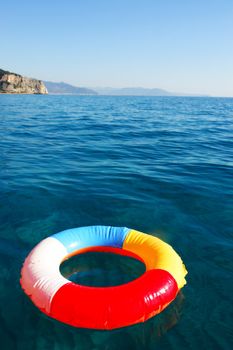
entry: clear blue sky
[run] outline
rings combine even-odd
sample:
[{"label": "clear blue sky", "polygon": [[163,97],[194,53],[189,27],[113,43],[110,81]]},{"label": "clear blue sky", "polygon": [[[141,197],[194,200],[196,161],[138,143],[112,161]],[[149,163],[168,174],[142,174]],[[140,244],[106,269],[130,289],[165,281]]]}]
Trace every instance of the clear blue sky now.
[{"label": "clear blue sky", "polygon": [[175,92],[200,93],[222,96],[233,96],[233,0],[62,0],[29,0],[8,0],[1,2],[0,11],[1,26],[0,37],[1,42],[0,67],[29,76],[52,81],[63,81],[80,86],[103,86],[124,87],[135,86],[163,88]]}]

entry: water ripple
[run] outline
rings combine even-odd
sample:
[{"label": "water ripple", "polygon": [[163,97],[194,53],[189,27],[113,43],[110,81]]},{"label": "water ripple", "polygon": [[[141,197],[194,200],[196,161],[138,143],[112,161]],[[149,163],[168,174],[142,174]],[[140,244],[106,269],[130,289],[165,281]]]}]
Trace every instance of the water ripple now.
[{"label": "water ripple", "polygon": [[[188,349],[230,349],[231,321],[229,310],[231,309],[232,233],[233,201],[233,99],[215,98],[152,97],[52,96],[2,96],[0,98],[0,159],[1,163],[0,182],[1,197],[0,210],[0,261],[2,286],[0,290],[0,336],[4,349],[59,349]],[[26,254],[38,241],[51,234],[66,228],[96,224],[131,227],[157,235],[171,244],[182,256],[189,270],[188,283],[179,297],[164,313],[144,324],[109,333],[92,331],[76,330],[47,319],[26,300],[20,289],[18,282],[21,265]],[[116,263],[112,268],[111,281],[121,272]]]}]

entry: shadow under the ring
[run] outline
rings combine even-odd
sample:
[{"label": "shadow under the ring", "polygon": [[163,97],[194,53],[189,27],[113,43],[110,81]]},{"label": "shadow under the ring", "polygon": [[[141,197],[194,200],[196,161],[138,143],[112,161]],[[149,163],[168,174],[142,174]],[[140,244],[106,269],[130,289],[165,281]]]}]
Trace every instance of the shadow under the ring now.
[{"label": "shadow under the ring", "polygon": [[156,344],[161,338],[164,335],[178,323],[181,316],[182,306],[184,299],[182,292],[180,292],[175,300],[171,305],[160,314],[145,322],[146,323],[141,323],[134,326],[124,328],[109,332],[109,335],[101,345],[100,343],[99,349],[110,350],[119,349],[123,350],[136,349],[144,349],[146,350],[153,349]]},{"label": "shadow under the ring", "polygon": [[172,303],[162,312],[144,323],[137,324],[129,327],[108,331],[104,331],[76,328],[61,323],[42,315],[39,329],[40,328],[43,332],[38,336],[44,337],[49,327],[48,323],[52,326],[53,340],[55,342],[61,342],[61,336],[64,343],[64,347],[60,344],[60,349],[72,349],[71,344],[79,344],[78,349],[83,350],[146,350],[155,349],[162,337],[178,323],[181,316],[184,297],[181,291]]}]

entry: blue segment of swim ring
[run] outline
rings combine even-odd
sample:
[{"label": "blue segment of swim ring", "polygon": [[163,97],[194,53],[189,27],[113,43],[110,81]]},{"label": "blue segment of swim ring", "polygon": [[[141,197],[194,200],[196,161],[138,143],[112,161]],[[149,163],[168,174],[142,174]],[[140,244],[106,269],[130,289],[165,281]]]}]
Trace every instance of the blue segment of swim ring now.
[{"label": "blue segment of swim ring", "polygon": [[63,231],[51,236],[61,242],[67,250],[68,253],[71,253],[79,249],[85,248],[93,246],[106,246],[113,247],[122,248],[124,240],[126,236],[130,229],[123,227],[99,226],[89,226],[83,227],[70,229]]}]

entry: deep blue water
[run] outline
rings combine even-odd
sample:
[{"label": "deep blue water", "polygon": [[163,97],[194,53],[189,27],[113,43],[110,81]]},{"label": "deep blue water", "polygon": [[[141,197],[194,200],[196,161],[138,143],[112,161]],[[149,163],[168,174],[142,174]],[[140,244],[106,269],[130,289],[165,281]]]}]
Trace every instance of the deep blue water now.
[{"label": "deep blue water", "polygon": [[[1,95],[0,100],[0,188],[1,192],[0,211],[0,329],[1,349],[27,350],[86,349],[111,349],[161,349],[232,349],[232,277],[233,161],[233,99],[216,98],[144,97],[22,96]],[[143,324],[109,332],[93,331],[69,327],[46,317],[35,308],[21,290],[19,283],[20,269],[27,254],[41,239],[67,228],[98,224],[129,227],[157,235],[173,246],[182,257],[188,270],[187,284],[175,301],[161,314]],[[105,283],[124,283],[124,275],[137,276],[139,266],[102,253],[101,257],[90,255],[70,264],[81,266],[81,277],[85,283],[99,283],[102,277]]]}]

